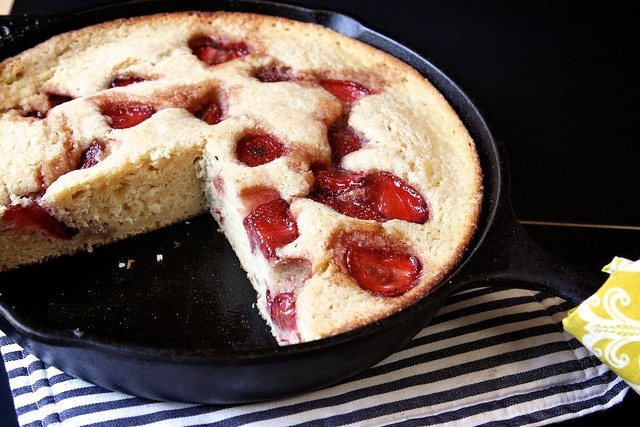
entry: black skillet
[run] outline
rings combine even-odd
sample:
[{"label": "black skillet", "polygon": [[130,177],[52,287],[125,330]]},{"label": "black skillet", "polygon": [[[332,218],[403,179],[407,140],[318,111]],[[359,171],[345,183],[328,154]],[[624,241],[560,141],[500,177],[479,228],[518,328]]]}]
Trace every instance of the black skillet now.
[{"label": "black skillet", "polygon": [[[236,258],[209,215],[99,249],[90,254],[81,254],[0,274],[0,328],[31,353],[71,375],[112,390],[153,399],[201,403],[234,404],[272,399],[322,388],[339,382],[367,369],[399,349],[426,326],[451,294],[472,286],[507,286],[542,290],[578,304],[592,294],[604,279],[594,272],[572,266],[540,249],[525,233],[512,212],[509,196],[509,176],[503,148],[496,142],[477,108],[459,87],[426,59],[404,46],[342,14],[271,2],[222,0],[218,1],[131,1],[100,6],[65,15],[5,17],[0,20],[0,60],[9,57],[58,33],[117,18],[176,10],[230,10],[275,15],[321,24],[382,49],[410,64],[431,80],[458,112],[477,143],[484,174],[485,199],[479,228],[463,260],[447,279],[422,300],[402,311],[374,324],[334,337],[288,347],[278,347],[253,305],[254,294]],[[131,268],[118,267],[132,260]]]}]

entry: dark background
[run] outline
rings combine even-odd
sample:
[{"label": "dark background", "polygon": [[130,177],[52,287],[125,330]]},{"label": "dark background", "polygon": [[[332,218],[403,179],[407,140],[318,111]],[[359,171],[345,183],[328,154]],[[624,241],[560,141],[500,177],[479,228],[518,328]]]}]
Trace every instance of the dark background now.
[{"label": "dark background", "polygon": [[[579,264],[602,267],[615,255],[636,259],[640,258],[640,152],[637,127],[640,102],[639,68],[635,63],[640,46],[637,35],[640,6],[634,2],[589,1],[572,2],[550,1],[469,1],[433,0],[299,1],[289,3],[341,11],[422,54],[447,74],[469,95],[483,114],[496,139],[505,146],[511,171],[513,205],[516,214],[534,240],[550,252]],[[85,0],[59,2],[16,0],[11,14],[59,13],[102,2]],[[636,416],[640,397],[631,390],[623,403],[608,410],[567,422],[562,425],[583,425],[588,421],[602,422]],[[16,425],[11,396],[0,368],[0,426]]]},{"label": "dark background", "polygon": [[[385,34],[411,47],[437,65],[468,93],[483,113],[496,138],[506,145],[512,170],[514,208],[518,217],[525,220],[596,224],[639,225],[640,208],[638,197],[640,186],[637,116],[640,111],[639,68],[634,65],[639,46],[637,33],[640,7],[636,2],[596,1],[461,1],[431,0],[361,1],[297,0],[290,3],[343,11]],[[104,1],[82,0],[58,2],[16,0],[12,13],[63,12]]]}]

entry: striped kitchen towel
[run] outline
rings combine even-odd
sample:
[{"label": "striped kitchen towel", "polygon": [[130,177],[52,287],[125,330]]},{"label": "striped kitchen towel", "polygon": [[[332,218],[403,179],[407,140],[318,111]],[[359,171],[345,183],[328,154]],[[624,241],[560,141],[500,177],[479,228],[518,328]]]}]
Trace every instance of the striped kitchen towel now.
[{"label": "striped kitchen towel", "polygon": [[562,320],[571,306],[559,298],[532,291],[512,289],[479,288],[453,295],[431,323],[402,349],[375,366],[336,386],[290,398],[254,404],[227,406],[157,402],[103,389],[70,376],[30,355],[0,331],[0,349],[5,362],[20,426],[200,426],[207,425],[242,426],[343,425],[470,426],[503,422],[510,425],[543,425],[558,422],[610,407],[621,401],[629,389],[627,384],[562,328]]}]

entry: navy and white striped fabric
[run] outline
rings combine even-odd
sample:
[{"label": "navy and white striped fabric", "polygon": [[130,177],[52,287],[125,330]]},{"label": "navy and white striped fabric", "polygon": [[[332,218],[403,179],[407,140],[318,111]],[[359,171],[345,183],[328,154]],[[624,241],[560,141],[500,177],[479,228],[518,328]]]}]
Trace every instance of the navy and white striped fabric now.
[{"label": "navy and white striped fabric", "polygon": [[337,386],[291,398],[256,404],[233,406],[198,405],[168,402],[156,402],[102,389],[67,375],[28,354],[0,331],[0,349],[6,365],[20,426],[192,426],[213,425],[236,426],[347,425],[370,426],[392,425],[413,426],[443,425],[450,426],[474,426],[499,423],[511,425],[546,425],[610,407],[621,401],[629,389],[628,385],[572,337],[563,332],[561,322],[570,306],[559,298],[527,290],[481,288],[464,292],[452,297],[428,326],[400,351],[354,378]]}]

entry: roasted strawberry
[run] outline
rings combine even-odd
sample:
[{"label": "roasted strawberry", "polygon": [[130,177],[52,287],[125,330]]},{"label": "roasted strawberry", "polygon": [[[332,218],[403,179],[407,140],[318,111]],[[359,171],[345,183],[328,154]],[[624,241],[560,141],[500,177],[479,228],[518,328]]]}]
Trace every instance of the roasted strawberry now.
[{"label": "roasted strawberry", "polygon": [[115,129],[123,129],[132,127],[142,122],[152,116],[156,112],[154,108],[149,106],[134,104],[123,104],[114,103],[114,104],[105,106],[103,109],[103,114],[109,117],[111,127]]},{"label": "roasted strawberry", "polygon": [[375,220],[379,220],[379,214],[372,207],[365,204],[367,188],[365,188],[366,178],[366,174],[347,171],[342,169],[328,169],[318,168],[314,170],[314,190],[309,196],[311,199],[324,204],[345,215],[360,219]]},{"label": "roasted strawberry", "polygon": [[350,127],[346,126],[335,126],[328,130],[328,139],[332,152],[332,161],[337,164],[344,156],[361,148],[365,145],[366,141],[360,134]]},{"label": "roasted strawberry", "polygon": [[254,77],[262,82],[267,83],[290,81],[294,79],[295,77],[291,70],[288,68],[283,66],[279,66],[274,66],[263,67],[258,69],[253,73]]},{"label": "roasted strawberry", "polygon": [[275,138],[271,136],[263,134],[248,134],[239,139],[236,146],[236,155],[239,160],[248,166],[259,166],[270,162],[282,156],[285,152],[285,148],[283,144]]},{"label": "roasted strawberry", "polygon": [[384,248],[362,246],[357,244],[353,244],[346,250],[345,260],[349,273],[356,281],[360,287],[370,292],[387,297],[396,297],[402,295],[414,287],[418,282],[422,269],[422,263],[413,255]]},{"label": "roasted strawberry", "polygon": [[297,332],[296,311],[296,304],[295,295],[290,292],[284,292],[272,297],[268,290],[266,295],[267,305],[272,322],[282,331],[293,332]]},{"label": "roasted strawberry", "polygon": [[366,220],[372,220],[382,222],[383,220],[378,213],[369,206],[363,203],[361,199],[357,197],[354,197],[353,192],[334,195],[322,194],[314,194],[312,199],[328,206],[341,214],[355,218]]},{"label": "roasted strawberry", "polygon": [[38,229],[51,236],[63,240],[69,240],[78,232],[70,228],[52,216],[46,211],[35,201],[30,204],[25,206],[19,205],[14,205],[8,206],[4,214],[4,219],[10,223],[13,223],[19,226]]},{"label": "roasted strawberry", "polygon": [[341,169],[313,168],[315,178],[313,191],[308,196],[313,200],[320,202],[345,215],[356,218],[383,222],[393,219],[399,219],[417,223],[425,223],[429,217],[429,210],[425,199],[417,190],[395,175],[385,172],[377,172],[366,174],[353,172]]},{"label": "roasted strawberry", "polygon": [[429,212],[428,207],[424,198],[417,190],[398,177],[388,172],[377,172],[367,177],[365,186],[368,188],[366,203],[371,206],[385,219],[399,219],[421,224],[426,222],[429,218]]},{"label": "roasted strawberry", "polygon": [[259,206],[243,219],[243,223],[251,244],[252,252],[258,247],[266,258],[271,260],[277,258],[276,249],[293,241],[299,236],[296,222],[289,209],[289,205],[285,200],[278,198]]},{"label": "roasted strawberry", "polygon": [[326,90],[335,96],[344,103],[351,104],[357,101],[364,96],[375,93],[368,88],[353,81],[348,80],[324,79],[319,81],[320,85]]},{"label": "roasted strawberry", "polygon": [[364,185],[364,179],[367,175],[363,173],[352,172],[342,169],[318,167],[312,169],[314,176],[314,187],[319,192],[329,194],[337,194],[357,188],[362,188]]},{"label": "roasted strawberry", "polygon": [[136,76],[118,76],[111,80],[109,87],[111,88],[128,86],[132,84],[137,83],[144,81],[144,79],[140,77]]},{"label": "roasted strawberry", "polygon": [[209,65],[214,65],[226,62],[249,54],[249,49],[246,43],[242,41],[232,41],[222,37],[215,38],[207,36],[202,36],[192,40],[189,44],[192,51],[200,60]]},{"label": "roasted strawberry", "polygon": [[223,109],[221,105],[216,101],[212,101],[203,105],[199,110],[194,113],[195,117],[200,119],[211,125],[213,125],[222,122],[223,113]]},{"label": "roasted strawberry", "polygon": [[93,166],[103,159],[105,146],[102,142],[98,141],[94,141],[85,151],[82,156],[78,169],[84,169],[89,168]]}]

